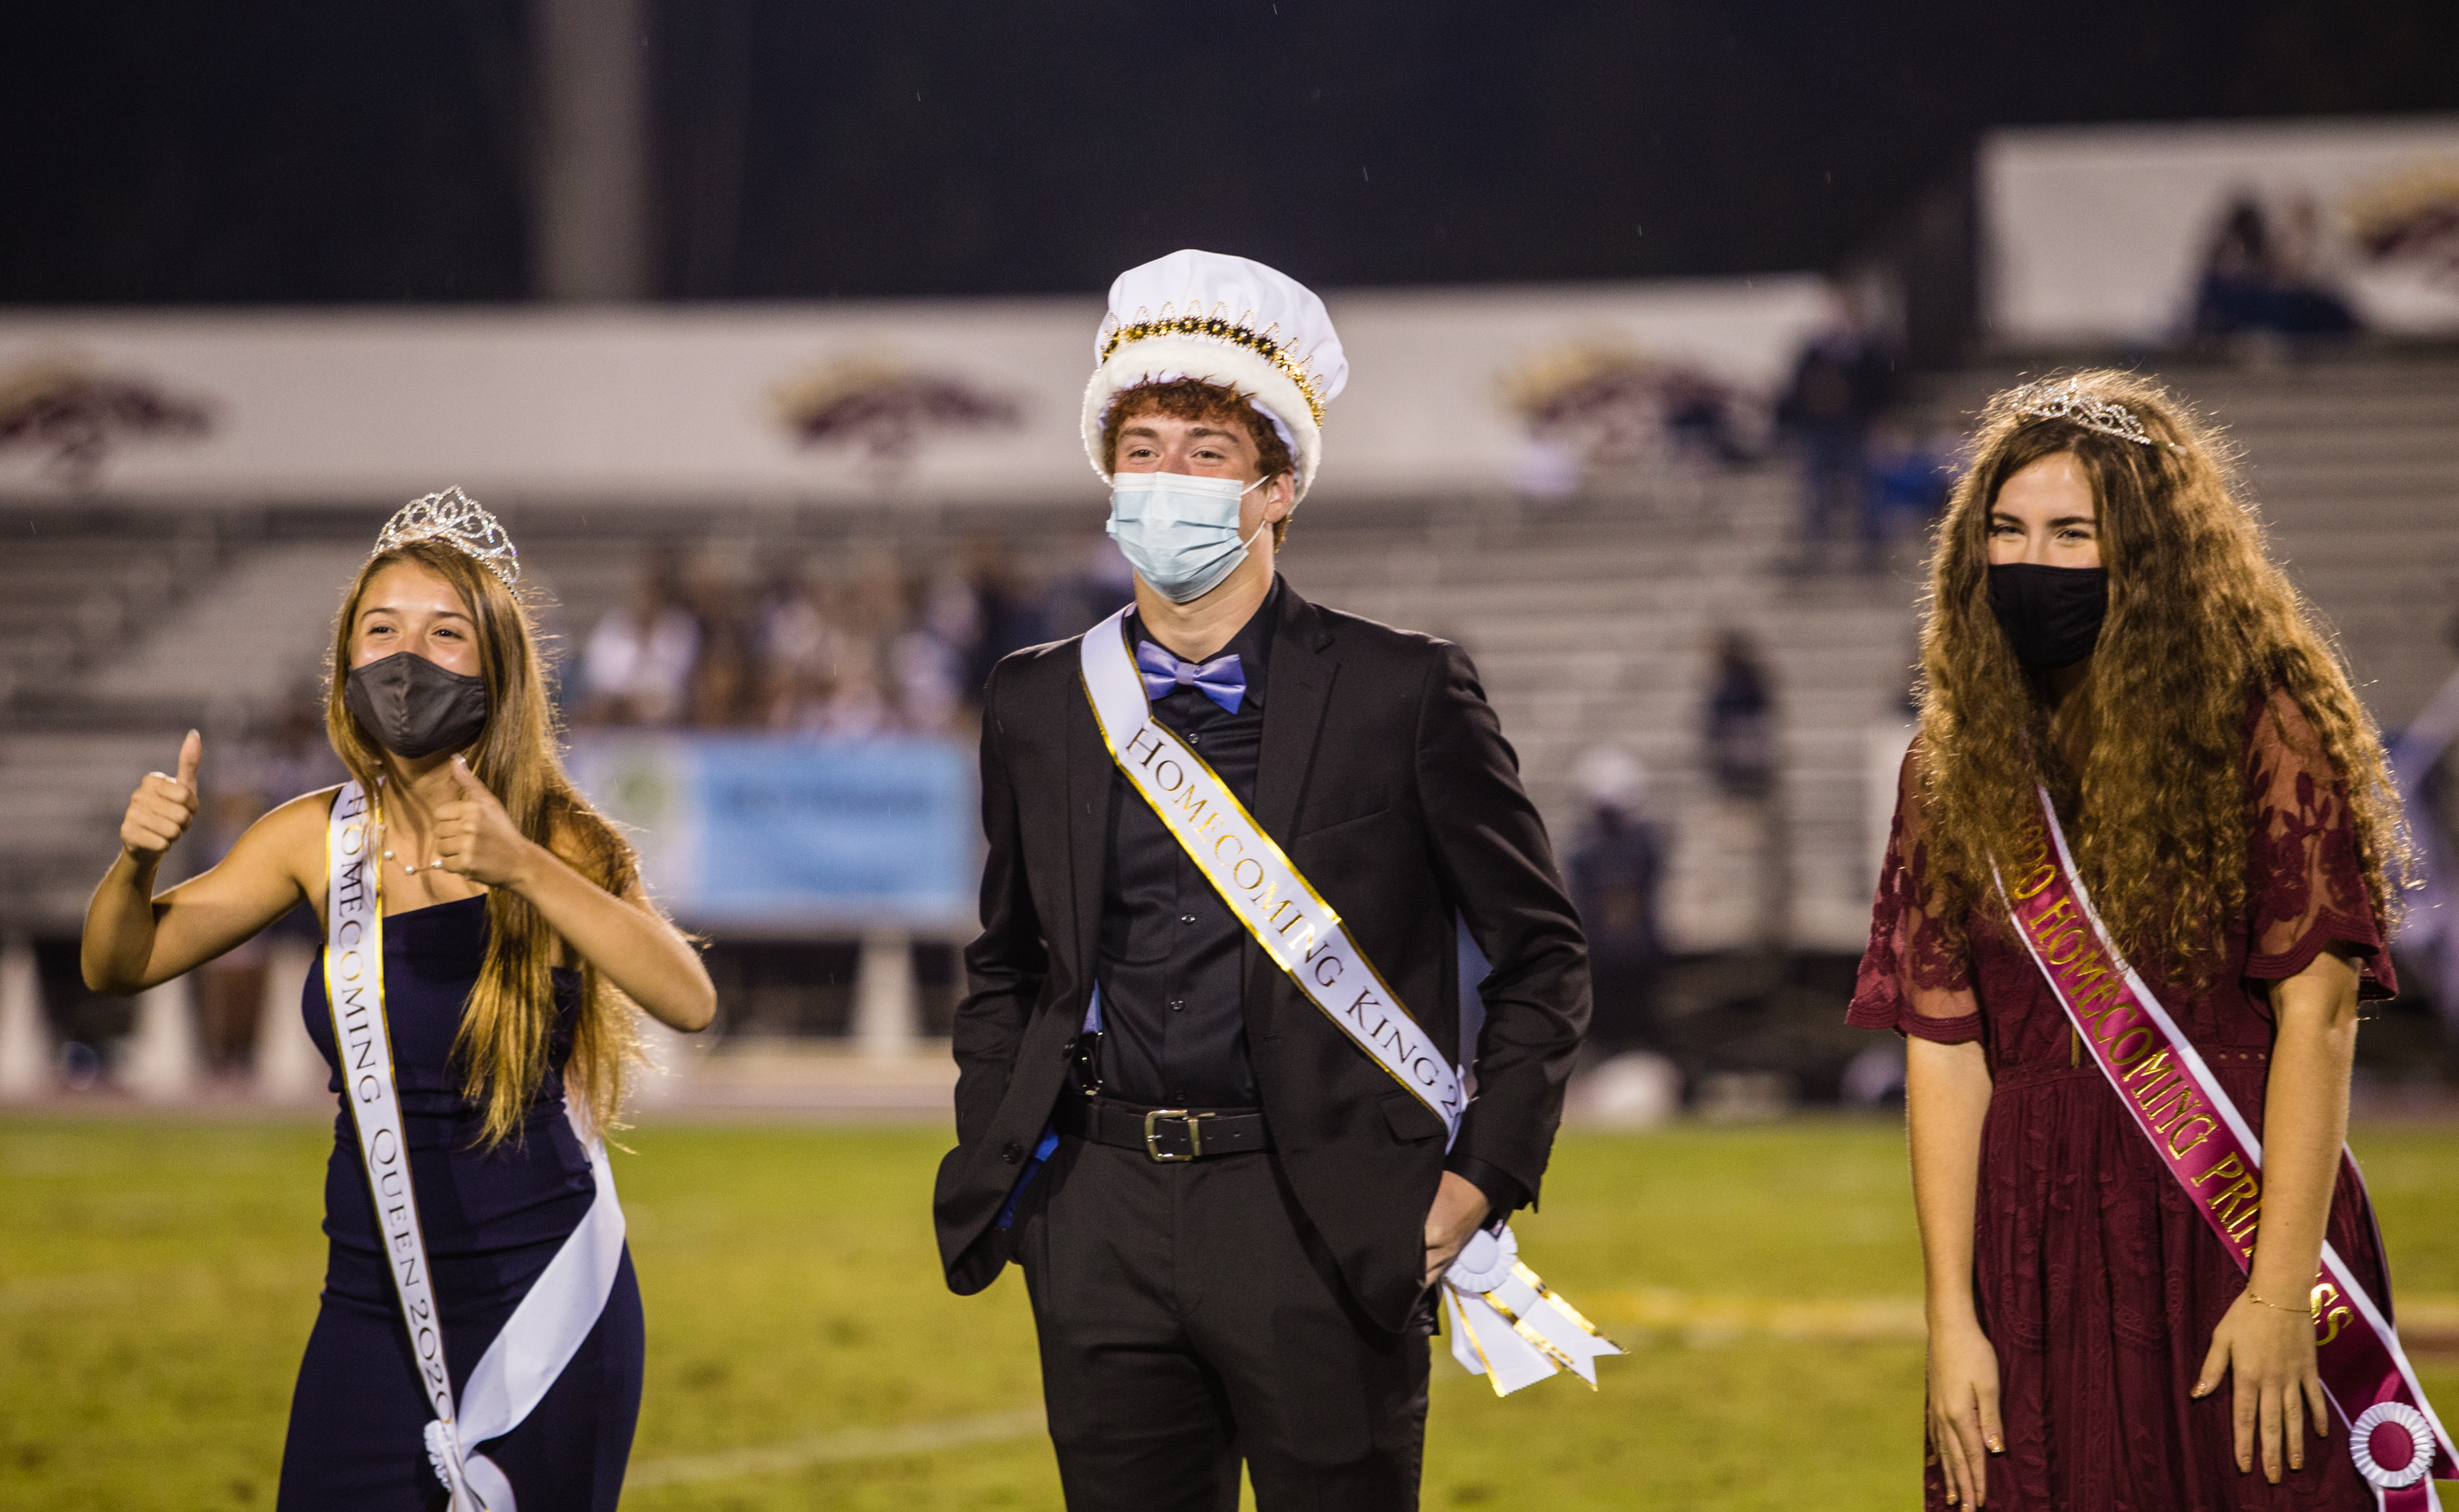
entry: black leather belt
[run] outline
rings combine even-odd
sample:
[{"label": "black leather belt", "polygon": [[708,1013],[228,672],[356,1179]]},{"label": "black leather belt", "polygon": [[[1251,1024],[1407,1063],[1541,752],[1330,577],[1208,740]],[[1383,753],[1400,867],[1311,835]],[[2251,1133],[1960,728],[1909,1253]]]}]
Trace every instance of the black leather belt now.
[{"label": "black leather belt", "polygon": [[1220,1155],[1259,1151],[1272,1147],[1268,1128],[1261,1110],[1152,1108],[1099,1098],[1081,1100],[1071,1098],[1061,1102],[1053,1120],[1060,1132],[1112,1146],[1142,1151],[1157,1163],[1184,1162]]}]

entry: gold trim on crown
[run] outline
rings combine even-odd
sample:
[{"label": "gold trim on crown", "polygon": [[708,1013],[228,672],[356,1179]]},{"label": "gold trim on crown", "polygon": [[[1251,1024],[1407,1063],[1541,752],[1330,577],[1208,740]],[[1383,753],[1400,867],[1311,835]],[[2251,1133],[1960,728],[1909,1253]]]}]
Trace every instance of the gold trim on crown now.
[{"label": "gold trim on crown", "polygon": [[494,516],[455,486],[413,500],[400,509],[381,530],[370,556],[419,541],[435,540],[456,549],[494,574],[509,589],[516,585],[520,572],[517,550]]},{"label": "gold trim on crown", "polygon": [[1264,358],[1295,384],[1318,429],[1324,421],[1324,404],[1317,392],[1316,382],[1305,364],[1292,358],[1278,336],[1278,324],[1259,332],[1251,326],[1252,312],[1234,322],[1227,318],[1225,305],[1217,305],[1210,316],[1195,313],[1173,317],[1165,304],[1161,319],[1146,319],[1140,308],[1138,321],[1114,327],[1103,338],[1099,359],[1104,364],[1124,345],[1158,337],[1186,336],[1215,341],[1248,349]]}]

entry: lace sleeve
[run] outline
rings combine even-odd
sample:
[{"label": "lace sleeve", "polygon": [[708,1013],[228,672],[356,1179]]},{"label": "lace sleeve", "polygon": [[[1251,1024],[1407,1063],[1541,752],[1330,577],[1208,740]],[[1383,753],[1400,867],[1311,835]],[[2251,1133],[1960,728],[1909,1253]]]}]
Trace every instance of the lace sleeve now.
[{"label": "lace sleeve", "polygon": [[2256,714],[2248,752],[2251,831],[2248,850],[2249,944],[2245,974],[2256,979],[2282,979],[2299,974],[2326,947],[2337,945],[2360,957],[2360,998],[2380,998],[2397,995],[2396,979],[2361,868],[2343,777],[2331,766],[2301,706],[2284,691],[2275,691]]},{"label": "lace sleeve", "polygon": [[1846,1022],[1856,1027],[1897,1032],[1946,1043],[1978,1040],[1981,1034],[1981,1016],[1968,961],[1961,950],[1951,948],[1934,904],[1928,838],[1918,802],[1918,741],[1901,767],[1895,814],[1876,893],[1869,942],[1860,966]]}]

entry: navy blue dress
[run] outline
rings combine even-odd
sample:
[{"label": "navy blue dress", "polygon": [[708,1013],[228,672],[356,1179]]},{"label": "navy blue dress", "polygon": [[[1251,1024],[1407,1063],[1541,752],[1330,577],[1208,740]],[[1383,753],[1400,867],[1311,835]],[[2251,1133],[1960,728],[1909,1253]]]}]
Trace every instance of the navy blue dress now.
[{"label": "navy blue dress", "polygon": [[[417,1197],[455,1392],[596,1197],[586,1155],[565,1116],[562,1078],[578,1011],[578,974],[558,971],[551,1070],[528,1112],[522,1136],[479,1154],[482,1111],[465,1097],[450,1054],[488,936],[483,897],[394,914],[384,920],[387,1012]],[[342,1111],[326,1176],[327,1276],[292,1401],[278,1502],[279,1512],[436,1512],[448,1500],[423,1447],[428,1413],[383,1252],[354,1127]],[[506,1472],[523,1512],[615,1512],[637,1419],[645,1351],[641,1307],[627,1250],[599,1321],[530,1417],[503,1438],[474,1446]],[[303,995],[306,1025],[330,1064],[336,1057],[321,959]]]}]

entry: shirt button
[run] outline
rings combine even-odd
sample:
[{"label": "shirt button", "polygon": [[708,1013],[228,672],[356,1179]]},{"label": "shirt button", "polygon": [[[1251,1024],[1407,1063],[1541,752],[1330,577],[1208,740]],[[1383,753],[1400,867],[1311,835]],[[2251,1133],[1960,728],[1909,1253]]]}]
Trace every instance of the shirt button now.
[{"label": "shirt button", "polygon": [[1014,1165],[1020,1163],[1024,1152],[1019,1143],[1008,1142],[1001,1150],[1001,1158],[1004,1163]]},{"label": "shirt button", "polygon": [[1200,745],[1200,735],[1195,733],[1190,732],[1187,737],[1187,744],[1191,746]]},{"label": "shirt button", "polygon": [[1183,924],[1190,925],[1196,922],[1196,916],[1191,914],[1185,914],[1181,916],[1180,921]]},{"label": "shirt button", "polygon": [[1171,999],[1168,1003],[1169,1009],[1173,1012],[1183,1011],[1185,1004],[1184,999]]}]

